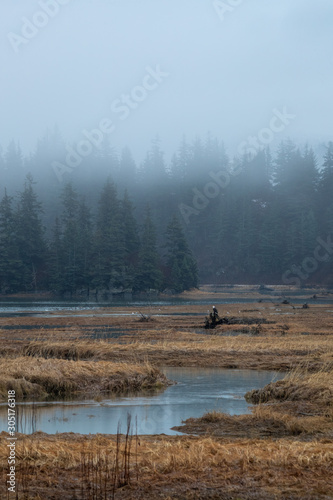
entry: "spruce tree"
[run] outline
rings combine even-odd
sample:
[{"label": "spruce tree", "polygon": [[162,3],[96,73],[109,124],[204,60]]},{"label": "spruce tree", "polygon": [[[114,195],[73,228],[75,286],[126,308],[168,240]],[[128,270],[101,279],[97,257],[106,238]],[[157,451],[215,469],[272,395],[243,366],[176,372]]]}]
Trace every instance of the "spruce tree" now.
[{"label": "spruce tree", "polygon": [[166,245],[168,253],[167,256],[167,264],[168,270],[167,285],[178,293],[198,286],[198,277],[197,264],[187,243],[182,227],[178,218],[174,216],[169,224],[167,228],[166,235],[167,241]]},{"label": "spruce tree", "polygon": [[124,254],[125,276],[125,281],[124,286],[127,288],[132,288],[135,281],[135,268],[138,263],[138,258],[140,246],[140,242],[136,220],[134,216],[134,210],[133,205],[128,195],[127,190],[125,190],[121,208],[122,214],[122,223],[124,243]]},{"label": "spruce tree", "polygon": [[159,184],[163,183],[166,179],[166,167],[164,159],[164,153],[161,148],[159,136],[152,141],[152,147],[147,153],[145,158],[141,166],[141,179],[147,184]]},{"label": "spruce tree", "polygon": [[19,202],[16,216],[17,232],[17,236],[19,248],[19,256],[22,263],[21,285],[24,290],[37,290],[37,288],[43,286],[45,280],[44,269],[46,261],[46,243],[44,237],[44,228],[41,220],[42,208],[33,189],[33,181],[32,176],[28,173],[23,191],[19,196]]},{"label": "spruce tree", "polygon": [[61,225],[58,216],[55,221],[53,233],[51,240],[49,244],[48,261],[48,283],[49,287],[53,292],[57,293],[61,293],[67,290],[64,284],[64,278],[65,280],[64,272],[63,251],[61,229]]},{"label": "spruce tree", "polygon": [[118,155],[114,147],[112,146],[108,135],[105,135],[99,148],[97,151],[100,169],[107,175],[113,178],[118,178],[119,174],[119,160]]},{"label": "spruce tree", "polygon": [[93,286],[99,289],[106,289],[123,287],[125,279],[124,260],[125,249],[121,207],[117,194],[116,186],[108,179],[101,192],[96,222],[96,229],[94,241],[94,253],[93,274],[94,272]]},{"label": "spruce tree", "polygon": [[138,272],[136,277],[134,289],[138,291],[148,291],[151,289],[157,289],[159,290],[162,284],[163,277],[160,268],[160,258],[157,250],[156,233],[149,207],[146,210],[146,215],[143,227],[143,231],[141,241],[141,245],[139,257]]},{"label": "spruce tree", "polygon": [[4,157],[6,169],[9,171],[11,175],[17,178],[17,176],[22,168],[23,164],[22,152],[19,144],[17,144],[12,140],[8,146],[7,150]]},{"label": "spruce tree", "polygon": [[190,152],[189,146],[186,141],[186,137],[184,135],[183,137],[177,153],[173,155],[172,159],[171,174],[176,186],[179,182],[183,182],[189,174]]},{"label": "spruce tree", "polygon": [[62,238],[61,266],[63,271],[63,278],[62,282],[64,291],[72,293],[76,291],[78,279],[78,264],[77,260],[78,256],[78,196],[71,183],[67,183],[64,188],[61,197],[63,205],[62,220],[63,231]]},{"label": "spruce tree", "polygon": [[84,289],[88,294],[91,281],[92,259],[92,244],[93,240],[91,211],[87,205],[84,198],[82,198],[78,205],[77,228],[78,235],[77,254],[77,286]]},{"label": "spruce tree", "polygon": [[324,156],[323,168],[321,174],[318,193],[319,197],[320,217],[320,228],[323,235],[329,233],[333,234],[333,142],[329,142],[326,152]]},{"label": "spruce tree", "polygon": [[136,179],[136,164],[133,158],[131,151],[128,147],[122,149],[121,155],[119,173],[120,184],[124,186],[130,186],[130,187],[134,186]]},{"label": "spruce tree", "polygon": [[12,198],[8,196],[6,189],[0,205],[0,289],[1,293],[16,292],[20,290],[22,270],[22,263],[19,254],[19,249],[18,245],[16,221],[12,207]]}]

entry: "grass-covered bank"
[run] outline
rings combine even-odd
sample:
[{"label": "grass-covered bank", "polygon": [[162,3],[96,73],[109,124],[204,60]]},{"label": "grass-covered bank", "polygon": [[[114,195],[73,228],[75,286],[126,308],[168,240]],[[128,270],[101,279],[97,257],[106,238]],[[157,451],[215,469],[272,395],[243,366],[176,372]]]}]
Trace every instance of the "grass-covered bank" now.
[{"label": "grass-covered bank", "polygon": [[[185,316],[183,305],[142,308],[141,312],[152,317],[149,322],[140,322],[138,315],[128,316],[122,307],[112,309],[120,316],[108,315],[110,310],[103,308],[90,316],[69,311],[62,316],[56,313],[46,317],[22,317],[0,318],[0,334],[2,338],[0,368],[3,379],[10,373],[13,380],[46,385],[58,380],[57,390],[63,384],[75,382],[76,386],[67,389],[85,391],[88,386],[98,387],[115,382],[120,387],[123,380],[142,379],[162,366],[185,366],[264,369],[289,371],[287,378],[247,395],[255,405],[251,414],[234,416],[211,412],[200,419],[191,419],[179,430],[192,434],[184,436],[139,436],[138,441],[133,438],[130,456],[119,453],[117,466],[120,471],[125,463],[131,479],[124,484],[120,482],[114,492],[111,488],[116,460],[117,437],[102,435],[82,436],[75,434],[53,436],[37,433],[30,436],[17,435],[19,500],[59,499],[61,493],[62,500],[87,500],[103,498],[127,499],[240,500],[250,499],[271,500],[332,500],[333,430],[332,409],[333,307],[325,305],[311,305],[308,309],[280,303],[251,303],[219,305],[218,300],[213,301],[224,316],[240,318],[235,325],[219,325],[214,331],[205,331],[203,327],[207,306],[194,305],[186,306]],[[0,499],[5,495],[6,434],[2,433],[0,445],[0,465],[3,479],[0,485]],[[124,451],[125,439],[124,435],[119,445]],[[126,422],[122,422],[122,432],[126,430]]]},{"label": "grass-covered bank", "polygon": [[332,306],[315,304],[304,310],[301,306],[293,308],[290,304],[268,303],[219,304],[215,296],[214,301],[223,317],[237,318],[237,324],[222,324],[211,330],[204,330],[204,321],[208,305],[179,305],[141,308],[141,312],[150,317],[150,322],[142,322],[137,314],[130,314],[131,308],[120,307],[109,309],[77,312],[49,313],[46,318],[39,316],[0,318],[0,334],[1,338],[0,357],[10,357],[25,356],[87,361],[106,361],[130,363],[143,363],[147,360],[154,366],[211,366],[224,368],[290,370],[298,366],[308,364],[308,370],[318,371],[330,358],[333,348],[332,322],[333,318]]},{"label": "grass-covered bank", "polygon": [[333,363],[328,363],[318,372],[310,373],[304,368],[299,367],[291,372],[282,380],[271,383],[261,389],[248,392],[245,397],[248,402],[257,405],[251,408],[251,414],[230,416],[230,415],[214,411],[206,414],[200,418],[191,418],[185,421],[183,425],[175,428],[179,431],[192,434],[217,436],[262,438],[269,436],[277,438],[288,436],[296,436],[300,439],[318,438],[325,437],[333,441]]},{"label": "grass-covered bank", "polygon": [[[76,434],[61,434],[54,436],[40,433],[29,436],[18,436],[17,448],[19,489],[27,494],[20,494],[18,499],[41,500],[61,499],[66,500],[110,499],[129,500],[183,499],[228,500],[327,500],[332,498],[333,480],[331,475],[333,456],[332,441],[321,439],[304,442],[287,438],[273,439],[224,439],[213,437],[179,436],[140,436],[138,440],[133,437],[129,457],[127,453],[128,475],[125,485],[118,487],[112,496],[113,471],[117,456],[117,437],[102,435],[81,436]],[[2,433],[0,447],[0,462],[2,470],[2,479],[0,487],[1,498],[5,498],[5,476],[7,459],[6,436]],[[125,436],[118,440],[118,461],[120,476],[124,469]]]},{"label": "grass-covered bank", "polygon": [[104,361],[97,362],[89,361],[74,361],[58,359],[50,359],[26,357],[21,356],[16,358],[0,358],[0,400],[6,400],[8,389],[15,390],[17,400],[28,399],[38,399],[54,397],[67,397],[91,394],[100,397],[109,393],[120,393],[167,386],[168,382],[166,378],[158,369],[146,364],[117,363]]},{"label": "grass-covered bank", "polygon": [[148,338],[154,334],[150,326],[146,332],[147,340],[142,339],[143,335],[138,335],[138,341],[132,340],[126,343],[86,340],[65,341],[49,340],[28,342],[20,352],[26,356],[72,360],[93,360],[122,361],[126,363],[142,363],[148,360],[154,366],[220,367],[225,368],[276,370],[284,371],[306,363],[310,371],[318,371],[329,358],[333,349],[333,337],[326,336],[319,339],[316,335],[298,336],[282,336],[276,337],[239,335],[235,336],[199,335],[191,333],[179,333],[161,329],[155,333],[156,341]]}]

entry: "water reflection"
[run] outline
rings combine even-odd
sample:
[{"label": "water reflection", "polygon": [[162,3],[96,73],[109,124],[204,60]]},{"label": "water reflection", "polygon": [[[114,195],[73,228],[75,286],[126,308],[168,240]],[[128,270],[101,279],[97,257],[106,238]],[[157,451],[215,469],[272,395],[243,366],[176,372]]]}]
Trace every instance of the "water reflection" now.
[{"label": "water reflection", "polygon": [[[229,370],[197,368],[168,368],[163,370],[167,377],[178,382],[161,393],[153,395],[129,396],[108,399],[98,402],[92,400],[78,402],[21,404],[18,405],[20,417],[19,422],[19,432],[29,433],[39,430],[53,434],[59,432],[75,432],[84,434],[107,433],[116,434],[118,422],[122,422],[122,431],[125,432],[127,413],[131,413],[133,422],[137,416],[138,434],[180,434],[170,428],[179,424],[188,417],[199,417],[210,410],[217,410],[232,414],[249,413],[248,405],[244,399],[244,394],[249,390],[262,387],[273,380],[281,379],[284,375],[276,372],[245,370]],[[0,431],[6,430],[6,416],[4,412],[5,408],[0,409]]]}]

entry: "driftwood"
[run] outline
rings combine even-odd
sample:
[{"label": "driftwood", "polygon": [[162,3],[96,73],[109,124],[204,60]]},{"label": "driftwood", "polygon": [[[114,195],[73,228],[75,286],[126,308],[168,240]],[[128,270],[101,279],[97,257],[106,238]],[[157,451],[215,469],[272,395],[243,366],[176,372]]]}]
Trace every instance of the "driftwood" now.
[{"label": "driftwood", "polygon": [[213,315],[211,312],[208,318],[208,315],[205,319],[205,329],[214,329],[217,325],[225,323],[224,318],[218,318],[220,317]]},{"label": "driftwood", "polygon": [[148,315],[146,315],[140,312],[140,316],[138,321],[141,322],[148,322],[153,321],[152,317]]},{"label": "driftwood", "polygon": [[214,329],[218,325],[224,324],[233,325],[245,325],[243,324],[249,325],[272,324],[276,321],[269,321],[265,318],[261,318],[239,317],[223,317],[221,318],[217,315],[214,316],[211,312],[210,315],[205,317],[205,329]]}]

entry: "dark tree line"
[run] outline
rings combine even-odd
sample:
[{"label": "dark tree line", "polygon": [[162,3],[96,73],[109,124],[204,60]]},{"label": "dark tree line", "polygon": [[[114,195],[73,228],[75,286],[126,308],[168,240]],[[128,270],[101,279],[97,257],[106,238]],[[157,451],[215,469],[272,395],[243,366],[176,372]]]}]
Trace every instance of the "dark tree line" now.
[{"label": "dark tree line", "polygon": [[[189,142],[184,137],[168,165],[158,139],[154,140],[142,164],[136,165],[129,149],[125,148],[120,154],[106,140],[70,172],[64,174],[60,182],[52,167],[53,160],[65,161],[66,151],[58,131],[46,135],[38,144],[34,153],[28,158],[23,157],[18,144],[12,143],[0,157],[0,170],[3,198],[1,204],[1,256],[0,271],[3,283],[12,282],[15,289],[42,287],[64,291],[108,288],[141,290],[150,288],[182,290],[193,285],[197,271],[189,247],[197,262],[200,283],[239,283],[332,284],[333,192],[333,141],[328,144],[319,159],[308,145],[301,148],[289,140],[283,141],[273,155],[268,148],[259,150],[255,156],[246,154],[231,161],[221,142],[210,136]],[[22,222],[27,210],[21,208],[29,197],[35,213],[36,246],[31,241],[29,255],[23,242],[32,237],[17,232],[28,228],[28,221]],[[15,191],[19,178],[25,185],[24,191],[17,196]],[[37,184],[24,179],[30,171]],[[172,214],[178,214],[178,221],[169,219]]]},{"label": "dark tree line", "polygon": [[49,242],[45,236],[45,229],[42,224],[43,211],[33,188],[33,179],[28,175],[22,192],[16,201],[5,192],[0,205],[0,289],[2,293],[37,290],[50,290],[59,294],[89,293],[96,291],[120,293],[125,291],[134,292],[168,289],[179,292],[196,287],[198,283],[196,263],[186,241],[179,219],[175,215],[165,229],[166,238],[164,259],[157,246],[156,232],[149,208],[146,211],[141,232],[135,219],[133,205],[126,191],[121,200],[118,196],[116,186],[108,179],[100,194],[95,215],[87,204],[84,196],[80,196],[70,183],[65,185],[61,194],[62,213],[55,220],[54,226]]}]

